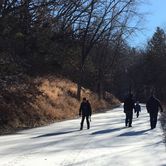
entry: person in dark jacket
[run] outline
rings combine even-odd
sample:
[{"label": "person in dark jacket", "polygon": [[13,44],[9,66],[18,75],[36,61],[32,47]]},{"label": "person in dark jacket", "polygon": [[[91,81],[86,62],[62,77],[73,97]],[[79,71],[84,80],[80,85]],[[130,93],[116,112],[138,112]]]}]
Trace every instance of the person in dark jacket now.
[{"label": "person in dark jacket", "polygon": [[137,110],[135,112],[138,119],[139,113],[140,111],[141,113],[141,106],[139,105],[139,101],[137,101],[135,106],[135,110]]},{"label": "person in dark jacket", "polygon": [[146,104],[146,107],[147,111],[150,115],[150,123],[151,129],[157,128],[156,127],[157,121],[158,111],[159,109],[158,108],[160,107],[160,111],[163,112],[163,109],[161,105],[159,100],[156,98],[155,97],[152,93]]},{"label": "person in dark jacket", "polygon": [[85,99],[87,98],[83,98],[83,101],[80,106],[79,113],[79,115],[80,117],[82,112],[82,117],[80,130],[84,129],[83,128],[83,125],[85,117],[86,117],[87,127],[88,130],[90,127],[89,116],[91,116],[91,106],[88,100]]},{"label": "person in dark jacket", "polygon": [[127,126],[129,123],[129,127],[132,127],[132,123],[133,113],[133,108],[135,111],[135,104],[133,98],[133,94],[129,94],[129,97],[125,100],[124,105],[124,113],[126,114],[125,125]]}]

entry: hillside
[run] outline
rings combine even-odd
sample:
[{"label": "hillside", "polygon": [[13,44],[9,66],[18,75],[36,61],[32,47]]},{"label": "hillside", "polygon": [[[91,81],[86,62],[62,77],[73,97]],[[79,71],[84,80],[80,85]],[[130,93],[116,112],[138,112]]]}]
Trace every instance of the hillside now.
[{"label": "hillside", "polygon": [[[18,80],[19,79],[15,79],[10,85],[6,85],[1,93],[0,104],[0,133],[6,133],[22,129],[35,127],[49,124],[67,119],[76,118],[78,117],[78,113],[79,107],[81,102],[76,99],[77,85],[69,80],[65,78],[54,76],[47,76],[43,77],[31,78],[30,77]],[[99,101],[98,99],[98,95],[89,90],[82,87],[81,98],[85,97],[91,102],[92,110],[93,114],[107,110],[120,104],[120,101],[112,95],[108,93],[106,98],[108,99]]]}]

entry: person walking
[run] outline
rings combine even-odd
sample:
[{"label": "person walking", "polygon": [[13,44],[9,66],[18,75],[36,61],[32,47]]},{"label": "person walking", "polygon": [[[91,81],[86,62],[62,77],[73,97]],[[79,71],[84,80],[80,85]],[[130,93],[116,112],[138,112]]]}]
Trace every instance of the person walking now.
[{"label": "person walking", "polygon": [[83,128],[84,119],[86,118],[87,125],[87,129],[91,128],[90,127],[89,116],[91,116],[92,111],[91,110],[91,106],[88,100],[85,99],[87,98],[83,98],[83,101],[80,106],[79,112],[79,116],[81,116],[82,113],[82,117],[80,130],[84,129]]},{"label": "person walking", "polygon": [[126,117],[125,122],[126,128],[129,123],[129,127],[132,127],[132,123],[133,113],[133,108],[135,111],[135,104],[133,98],[133,94],[129,94],[128,98],[126,100],[125,98],[124,107],[124,112],[126,115]]},{"label": "person walking", "polygon": [[135,110],[137,110],[135,112],[138,119],[139,116],[139,112],[141,112],[141,106],[139,105],[139,101],[137,101],[135,106]]},{"label": "person walking", "polygon": [[151,94],[151,95],[146,104],[146,108],[148,113],[149,113],[150,117],[150,123],[151,129],[152,129],[156,128],[157,120],[157,119],[159,108],[160,106],[160,111],[163,112],[163,109],[160,102],[157,98],[155,98],[154,94]]}]

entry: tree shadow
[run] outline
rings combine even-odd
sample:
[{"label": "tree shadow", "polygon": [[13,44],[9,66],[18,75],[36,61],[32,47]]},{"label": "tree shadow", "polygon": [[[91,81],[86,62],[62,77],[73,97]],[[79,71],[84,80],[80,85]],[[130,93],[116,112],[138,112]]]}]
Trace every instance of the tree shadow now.
[{"label": "tree shadow", "polygon": [[108,129],[98,131],[91,133],[91,135],[100,134],[105,134],[113,132],[118,131],[125,128],[126,127],[122,127],[122,128]]},{"label": "tree shadow", "polygon": [[132,136],[141,135],[150,130],[152,129],[146,129],[148,130],[136,131],[132,131],[124,133],[119,135],[118,137],[127,136]]},{"label": "tree shadow", "polygon": [[36,137],[33,137],[32,139],[44,137],[56,136],[59,135],[71,133],[78,131],[80,130],[72,130],[74,131],[61,132],[55,133],[51,133],[40,135]]}]

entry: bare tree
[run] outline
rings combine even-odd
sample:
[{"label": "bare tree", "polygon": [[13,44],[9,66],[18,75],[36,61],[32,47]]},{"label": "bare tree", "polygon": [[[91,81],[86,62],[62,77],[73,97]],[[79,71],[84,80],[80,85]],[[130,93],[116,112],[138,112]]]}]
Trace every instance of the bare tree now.
[{"label": "bare tree", "polygon": [[[64,0],[54,1],[51,0],[47,2],[53,10],[52,11],[52,15],[54,15],[53,24],[55,31],[60,31],[64,34],[68,33],[71,29],[75,36],[78,41],[78,45],[81,47],[80,58],[81,56],[80,63],[79,72],[78,87],[77,96],[80,101],[81,86],[82,84],[82,73],[86,59],[90,51],[96,43],[98,43],[106,38],[110,38],[115,34],[120,35],[120,38],[125,38],[132,34],[138,27],[138,22],[133,23],[133,20],[137,20],[142,18],[140,14],[137,11],[137,6],[140,1],[136,0],[126,0],[120,1],[122,0],[76,0],[72,1],[68,0]],[[131,22],[132,19],[132,24]]]},{"label": "bare tree", "polygon": [[79,26],[80,24],[80,30],[79,32],[81,36],[81,46],[82,50],[81,55],[81,59],[79,71],[80,71],[79,78],[77,96],[80,101],[80,96],[82,81],[82,72],[84,65],[86,59],[89,53],[92,48],[96,43],[101,41],[105,38],[109,36],[110,38],[115,34],[121,31],[120,35],[126,37],[133,33],[136,29],[137,24],[133,26],[131,25],[130,21],[133,17],[134,18],[140,19],[140,15],[137,13],[135,9],[136,1],[130,0],[120,1],[122,0],[112,0],[108,1],[102,0],[101,1],[91,0],[86,3],[86,8],[87,10],[84,19],[80,20]]}]

